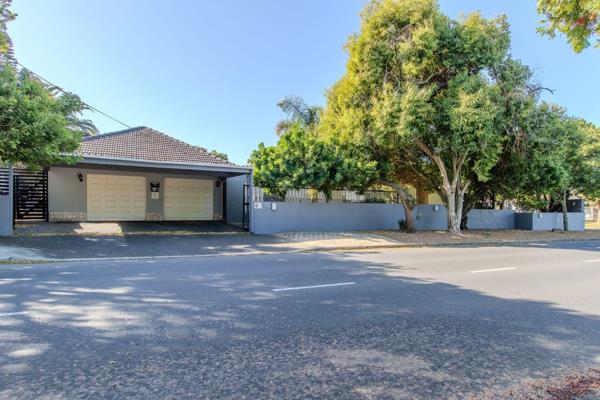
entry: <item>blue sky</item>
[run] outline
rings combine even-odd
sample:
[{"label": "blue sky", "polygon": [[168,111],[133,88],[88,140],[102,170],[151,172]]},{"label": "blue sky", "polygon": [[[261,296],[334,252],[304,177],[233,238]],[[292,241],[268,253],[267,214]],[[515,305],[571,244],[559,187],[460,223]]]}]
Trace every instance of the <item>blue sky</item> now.
[{"label": "blue sky", "polygon": [[[19,15],[9,28],[19,61],[52,82],[80,95],[88,103],[133,126],[147,125],[188,142],[228,153],[233,161],[243,164],[259,142],[274,143],[276,139],[273,128],[282,115],[276,106],[277,101],[287,94],[299,95],[312,104],[324,104],[324,92],[344,73],[346,55],[343,48],[348,36],[359,29],[359,13],[365,3],[361,0],[234,0],[174,0],[169,2],[154,0],[14,0],[14,9]],[[507,13],[511,26],[513,55],[534,68],[538,79],[556,93],[545,98],[567,107],[570,113],[600,124],[598,95],[600,91],[600,50],[590,50],[575,55],[561,38],[553,40],[539,36],[535,31],[538,20],[534,0],[441,0],[442,9],[453,18],[478,9],[487,17]],[[96,113],[91,116],[102,132],[122,129],[120,125]]]}]

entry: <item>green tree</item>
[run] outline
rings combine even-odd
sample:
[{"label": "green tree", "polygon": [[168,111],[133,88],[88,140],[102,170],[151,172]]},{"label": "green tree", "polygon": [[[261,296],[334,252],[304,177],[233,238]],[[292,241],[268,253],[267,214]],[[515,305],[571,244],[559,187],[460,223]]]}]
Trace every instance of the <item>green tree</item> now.
[{"label": "green tree", "polygon": [[270,192],[284,197],[288,189],[307,188],[322,192],[329,200],[333,190],[345,188],[364,188],[374,181],[376,176],[376,168],[373,162],[363,161],[357,157],[352,157],[345,153],[342,147],[331,141],[325,142],[301,125],[297,123],[290,126],[287,131],[283,133],[275,146],[266,146],[262,143],[251,154],[250,162],[254,169],[254,182],[256,186],[267,188]]},{"label": "green tree", "polygon": [[531,102],[538,87],[527,80],[531,77],[521,64],[511,59],[508,52],[510,42],[508,26],[505,16],[487,20],[475,12],[458,21],[452,20],[442,14],[436,0],[374,0],[363,10],[361,32],[350,39],[347,45],[349,59],[345,76],[329,91],[327,105],[322,116],[319,132],[325,137],[336,138],[347,145],[360,147],[367,158],[377,162],[382,182],[395,188],[410,214],[412,200],[400,184],[410,184],[418,188],[436,190],[448,208],[448,227],[451,232],[460,232],[465,197],[476,181],[485,182],[491,180],[491,172],[499,159],[509,135],[515,134],[520,130],[510,118],[514,99],[524,102]]},{"label": "green tree", "polygon": [[526,207],[539,209],[543,211],[563,211],[564,230],[569,230],[567,207],[567,200],[572,195],[579,195],[591,197],[597,197],[600,191],[600,140],[598,128],[582,120],[569,117],[562,107],[543,103],[532,117],[528,147],[521,160],[521,167],[524,172],[522,185],[517,200]]},{"label": "green tree", "polygon": [[596,41],[595,47],[600,47],[600,21],[599,17],[600,9],[600,0],[538,0],[537,5],[538,13],[544,17],[538,30],[541,34],[555,37],[557,32],[564,34],[574,51],[578,53],[590,46],[591,39]]},{"label": "green tree", "polygon": [[52,96],[44,85],[25,70],[18,72],[9,64],[5,64],[0,67],[0,164],[24,164],[31,168],[36,168],[58,163],[70,163],[75,161],[75,157],[64,154],[72,152],[78,148],[82,135],[78,130],[71,128],[72,120],[69,116],[84,109],[84,105],[76,95],[66,94],[56,97]]},{"label": "green tree", "polygon": [[227,154],[216,150],[214,150],[210,151],[211,154],[219,158],[220,158],[225,161],[228,161],[229,159]]},{"label": "green tree", "polygon": [[11,1],[3,0],[0,4],[0,82],[0,164],[26,164],[30,169],[56,163],[67,163],[75,161],[75,157],[66,155],[77,149],[84,130],[90,128],[89,122],[79,120],[78,116],[86,107],[79,97],[73,94],[55,90],[25,69],[17,70],[12,55],[10,38],[6,31],[7,23],[16,16],[9,9]]},{"label": "green tree", "polygon": [[13,0],[0,0],[0,62],[6,62],[12,55],[12,43],[11,39],[7,33],[7,26],[9,22],[15,19],[16,15],[10,10],[10,6]]},{"label": "green tree", "polygon": [[290,128],[293,124],[299,124],[309,129],[313,129],[319,123],[321,111],[321,107],[317,106],[310,106],[305,103],[303,99],[297,96],[286,96],[277,103],[278,107],[287,115],[287,119],[282,119],[276,126],[276,131],[277,135],[281,135]]}]

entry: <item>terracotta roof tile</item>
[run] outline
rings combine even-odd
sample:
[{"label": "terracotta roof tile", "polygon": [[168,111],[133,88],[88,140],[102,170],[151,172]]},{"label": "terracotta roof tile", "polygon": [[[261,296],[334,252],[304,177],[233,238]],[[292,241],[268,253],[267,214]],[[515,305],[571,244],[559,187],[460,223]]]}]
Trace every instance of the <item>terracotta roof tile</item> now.
[{"label": "terracotta roof tile", "polygon": [[90,156],[166,162],[171,162],[195,164],[203,164],[221,166],[237,166],[209,152],[204,148],[191,145],[148,127],[137,127],[99,135],[85,137],[76,153],[83,156]]}]

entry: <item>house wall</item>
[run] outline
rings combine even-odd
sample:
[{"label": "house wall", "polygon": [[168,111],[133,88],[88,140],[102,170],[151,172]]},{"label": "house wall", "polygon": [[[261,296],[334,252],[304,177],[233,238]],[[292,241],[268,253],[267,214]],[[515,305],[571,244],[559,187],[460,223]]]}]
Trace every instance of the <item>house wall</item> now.
[{"label": "house wall", "polygon": [[586,219],[587,222],[600,222],[600,201],[599,201],[595,203],[590,203],[585,207]]},{"label": "house wall", "polygon": [[[49,207],[50,221],[87,221],[87,174],[93,174],[139,176],[145,177],[147,182],[146,220],[163,220],[164,178],[190,178],[211,180],[215,182],[214,191],[214,220],[222,219],[223,210],[222,191],[223,184],[216,187],[216,177],[212,176],[198,175],[129,171],[125,170],[121,171],[85,168],[51,167],[48,172],[49,200]],[[151,199],[150,182],[160,182],[160,194],[159,199]],[[78,176],[80,172],[83,176],[83,182],[79,181]]]}]

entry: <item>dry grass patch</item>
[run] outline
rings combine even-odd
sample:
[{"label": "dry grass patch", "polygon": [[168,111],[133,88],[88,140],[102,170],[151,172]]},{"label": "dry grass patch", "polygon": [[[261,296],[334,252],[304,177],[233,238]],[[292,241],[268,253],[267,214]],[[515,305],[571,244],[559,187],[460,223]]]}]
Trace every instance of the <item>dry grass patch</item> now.
[{"label": "dry grass patch", "polygon": [[409,234],[399,231],[376,231],[372,233],[384,236],[402,243],[413,244],[458,244],[481,243],[499,243],[549,241],[580,240],[600,239],[600,230],[587,230],[584,232],[539,232],[516,230],[485,230],[487,231],[469,230],[465,231],[460,235],[451,235],[445,231],[422,231]]}]

